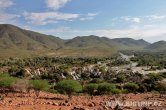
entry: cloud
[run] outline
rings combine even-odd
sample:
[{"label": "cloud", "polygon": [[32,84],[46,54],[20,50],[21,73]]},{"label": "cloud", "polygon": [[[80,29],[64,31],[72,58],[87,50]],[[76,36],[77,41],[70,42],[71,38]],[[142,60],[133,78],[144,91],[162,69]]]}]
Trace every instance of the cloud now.
[{"label": "cloud", "polygon": [[91,20],[92,20],[95,18],[93,17],[84,17],[79,19],[82,21]]},{"label": "cloud", "polygon": [[12,6],[13,4],[12,0],[0,0],[0,9],[2,9]]},{"label": "cloud", "polygon": [[98,13],[88,13],[87,16],[91,16],[92,17],[98,15]]},{"label": "cloud", "polygon": [[141,22],[141,18],[137,17],[121,17],[123,20],[135,23],[140,23]]},{"label": "cloud", "polygon": [[148,22],[153,21],[153,22],[162,20],[166,20],[166,15],[159,15],[153,14],[155,15],[141,16],[123,16],[119,18],[113,18],[113,20],[117,20],[116,21],[121,19],[122,20],[133,23],[137,23]]},{"label": "cloud", "polygon": [[0,24],[4,24],[8,23],[6,24],[12,23],[10,24],[15,24],[16,20],[16,19],[20,17],[20,15],[10,13],[6,12],[6,9],[12,6],[13,5],[14,5],[13,1],[11,0],[0,0]]},{"label": "cloud", "polygon": [[0,23],[2,24],[9,23],[7,24],[12,23],[14,23],[17,17],[18,18],[21,16],[14,14],[9,14],[4,12],[0,12]]},{"label": "cloud", "polygon": [[52,11],[44,12],[24,12],[23,15],[26,21],[27,19],[29,24],[30,23],[36,25],[46,25],[52,23],[58,23],[60,21],[72,21],[76,19],[77,18],[79,18],[80,21],[90,20],[94,19],[94,17],[98,15],[98,13],[94,13],[82,14],[66,13],[59,12],[58,9],[59,9],[65,5],[67,3],[73,0],[46,0],[47,7],[51,9],[52,9]]},{"label": "cloud", "polygon": [[139,18],[133,18],[133,22],[138,23],[140,23],[141,19]]},{"label": "cloud", "polygon": [[[166,27],[149,26],[144,26],[142,27],[143,26],[135,28],[119,29],[106,29],[90,30],[85,30],[73,29],[69,27],[59,27],[54,29],[50,29],[42,31],[39,31],[47,34],[51,34],[50,33],[55,35],[60,34],[64,35],[62,36],[64,37],[71,38],[76,36],[93,35],[102,36],[100,37],[104,36],[110,38],[120,38],[127,37],[137,39],[144,39],[149,41],[152,42],[156,41],[160,39],[164,39],[166,40],[165,36],[166,34]],[[71,36],[68,35],[73,35]]]},{"label": "cloud", "polygon": [[83,16],[83,17],[80,18],[81,21],[92,20],[95,18],[96,15],[97,17],[98,13],[88,13],[88,14]]},{"label": "cloud", "polygon": [[57,10],[65,5],[66,3],[72,1],[70,0],[46,0],[47,6],[47,7],[52,9]]},{"label": "cloud", "polygon": [[60,27],[54,29],[44,30],[40,32],[49,33],[57,33],[66,32],[73,31],[71,32],[75,31],[70,29],[72,28],[68,27],[62,27],[64,26]]},{"label": "cloud", "polygon": [[24,14],[23,14],[26,20],[29,20],[31,24],[32,23],[38,25],[45,25],[51,23],[57,23],[57,22],[62,20],[65,21],[69,21],[75,19],[79,17],[79,14],[71,14],[67,13],[53,12],[46,12],[36,13],[32,13],[24,12]]},{"label": "cloud", "polygon": [[166,16],[162,15],[161,16],[159,15],[153,15],[149,16],[145,16],[150,19],[156,19],[154,20],[161,19],[165,19],[166,17]]},{"label": "cloud", "polygon": [[69,13],[64,13],[57,11],[58,9],[62,7],[68,2],[73,1],[71,0],[46,0],[47,7],[53,10],[54,10],[56,11],[40,12],[24,12],[23,15],[26,20],[28,20],[28,22],[33,24],[36,25],[46,25],[52,23],[58,23],[60,21],[73,21],[75,19],[80,17],[80,15],[79,14]]}]

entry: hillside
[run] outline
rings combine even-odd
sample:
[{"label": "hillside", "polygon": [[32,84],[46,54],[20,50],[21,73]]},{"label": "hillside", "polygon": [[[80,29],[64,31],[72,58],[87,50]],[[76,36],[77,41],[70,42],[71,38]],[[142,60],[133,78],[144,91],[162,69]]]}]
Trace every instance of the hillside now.
[{"label": "hillside", "polygon": [[154,43],[150,45],[149,45],[146,47],[144,48],[152,51],[166,51],[166,41],[159,41]]},{"label": "hillside", "polygon": [[[147,49],[151,49],[150,47],[154,48],[155,49],[158,47],[150,45],[157,45],[155,44],[151,44],[147,42],[142,39],[138,40],[135,40],[131,38],[122,38],[110,39],[106,37],[100,37],[92,35],[88,36],[79,36],[72,39],[64,40],[60,38],[54,36],[48,35],[43,34],[27,30],[22,29],[16,26],[8,24],[0,24],[0,53],[1,51],[0,57],[24,57],[44,55],[55,56],[108,56],[119,51],[120,50],[141,50],[145,48]],[[165,47],[165,46],[162,42],[160,49]]]},{"label": "hillside", "polygon": [[51,36],[46,35],[35,32],[30,31],[22,29],[18,27],[12,25],[6,24],[1,24],[0,27],[0,50],[1,52],[0,57],[5,56],[27,56],[36,54],[37,55],[46,51],[55,50],[61,47],[63,47],[64,43],[65,42],[61,39],[57,37]]},{"label": "hillside", "polygon": [[132,48],[141,48],[141,49],[149,45],[150,43],[142,39],[138,40],[135,40],[131,38],[114,38],[116,39],[111,39],[114,41],[124,45],[127,47]]},{"label": "hillside", "polygon": [[35,32],[24,30],[15,26],[6,24],[2,24],[1,26],[0,24],[0,47],[3,48],[7,49],[8,48],[15,48],[27,50],[32,50],[49,49],[56,49],[61,46],[62,46],[63,42],[64,41],[59,38],[42,34]]}]

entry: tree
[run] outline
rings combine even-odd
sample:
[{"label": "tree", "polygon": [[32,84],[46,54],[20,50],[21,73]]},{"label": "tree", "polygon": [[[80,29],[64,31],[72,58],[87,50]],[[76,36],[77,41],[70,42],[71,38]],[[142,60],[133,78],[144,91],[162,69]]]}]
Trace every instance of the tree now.
[{"label": "tree", "polygon": [[78,81],[74,80],[63,80],[59,82],[58,83],[56,87],[58,91],[59,92],[65,94],[67,94],[70,100],[72,97],[73,93],[76,93],[82,91],[82,87],[80,83]]},{"label": "tree", "polygon": [[136,92],[139,88],[139,86],[137,84],[133,83],[128,83],[124,85],[124,89],[127,89],[129,93],[130,92]]},{"label": "tree", "polygon": [[30,80],[30,83],[32,87],[35,91],[36,96],[39,97],[39,95],[40,91],[44,91],[48,90],[49,86],[48,82],[45,80]]},{"label": "tree", "polygon": [[116,79],[116,82],[119,83],[123,83],[126,79],[124,75],[118,75]]},{"label": "tree", "polygon": [[144,79],[143,83],[146,87],[148,91],[151,91],[155,89],[154,85],[159,81],[162,81],[163,77],[159,74],[156,74],[152,73],[147,75],[149,77],[145,79]]},{"label": "tree", "polygon": [[84,89],[86,90],[84,91],[91,95],[94,95],[97,90],[98,86],[98,84],[93,83],[89,83],[91,84],[86,85]]},{"label": "tree", "polygon": [[115,85],[107,83],[102,83],[98,85],[98,93],[101,94],[109,94],[112,90],[116,88]]}]

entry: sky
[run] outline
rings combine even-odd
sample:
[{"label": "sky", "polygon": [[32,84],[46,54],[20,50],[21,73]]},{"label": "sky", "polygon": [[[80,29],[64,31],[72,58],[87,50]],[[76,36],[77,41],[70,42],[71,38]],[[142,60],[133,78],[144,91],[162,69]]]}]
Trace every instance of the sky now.
[{"label": "sky", "polygon": [[101,37],[116,38],[128,37],[136,39],[143,39],[148,41],[153,42],[161,40],[166,40],[166,0],[0,0],[0,24],[12,24],[28,30],[31,30],[50,35],[53,35],[65,39],[69,39],[73,38],[77,36],[96,35]]}]

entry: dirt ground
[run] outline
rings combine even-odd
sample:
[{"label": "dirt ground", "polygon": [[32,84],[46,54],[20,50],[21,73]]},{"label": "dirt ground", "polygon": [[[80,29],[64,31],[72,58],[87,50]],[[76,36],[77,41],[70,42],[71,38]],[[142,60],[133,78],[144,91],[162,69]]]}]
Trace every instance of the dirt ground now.
[{"label": "dirt ground", "polygon": [[[28,94],[23,94],[17,93],[13,94],[9,94],[3,98],[1,98],[0,105],[0,110],[115,110],[115,108],[119,108],[119,110],[166,110],[166,96],[162,96],[161,98],[159,94],[145,93],[147,94],[128,94],[104,96],[73,96],[71,100],[69,100],[67,96],[64,95],[41,92],[39,97],[36,97],[34,93]],[[116,105],[120,105],[119,107]]]}]

